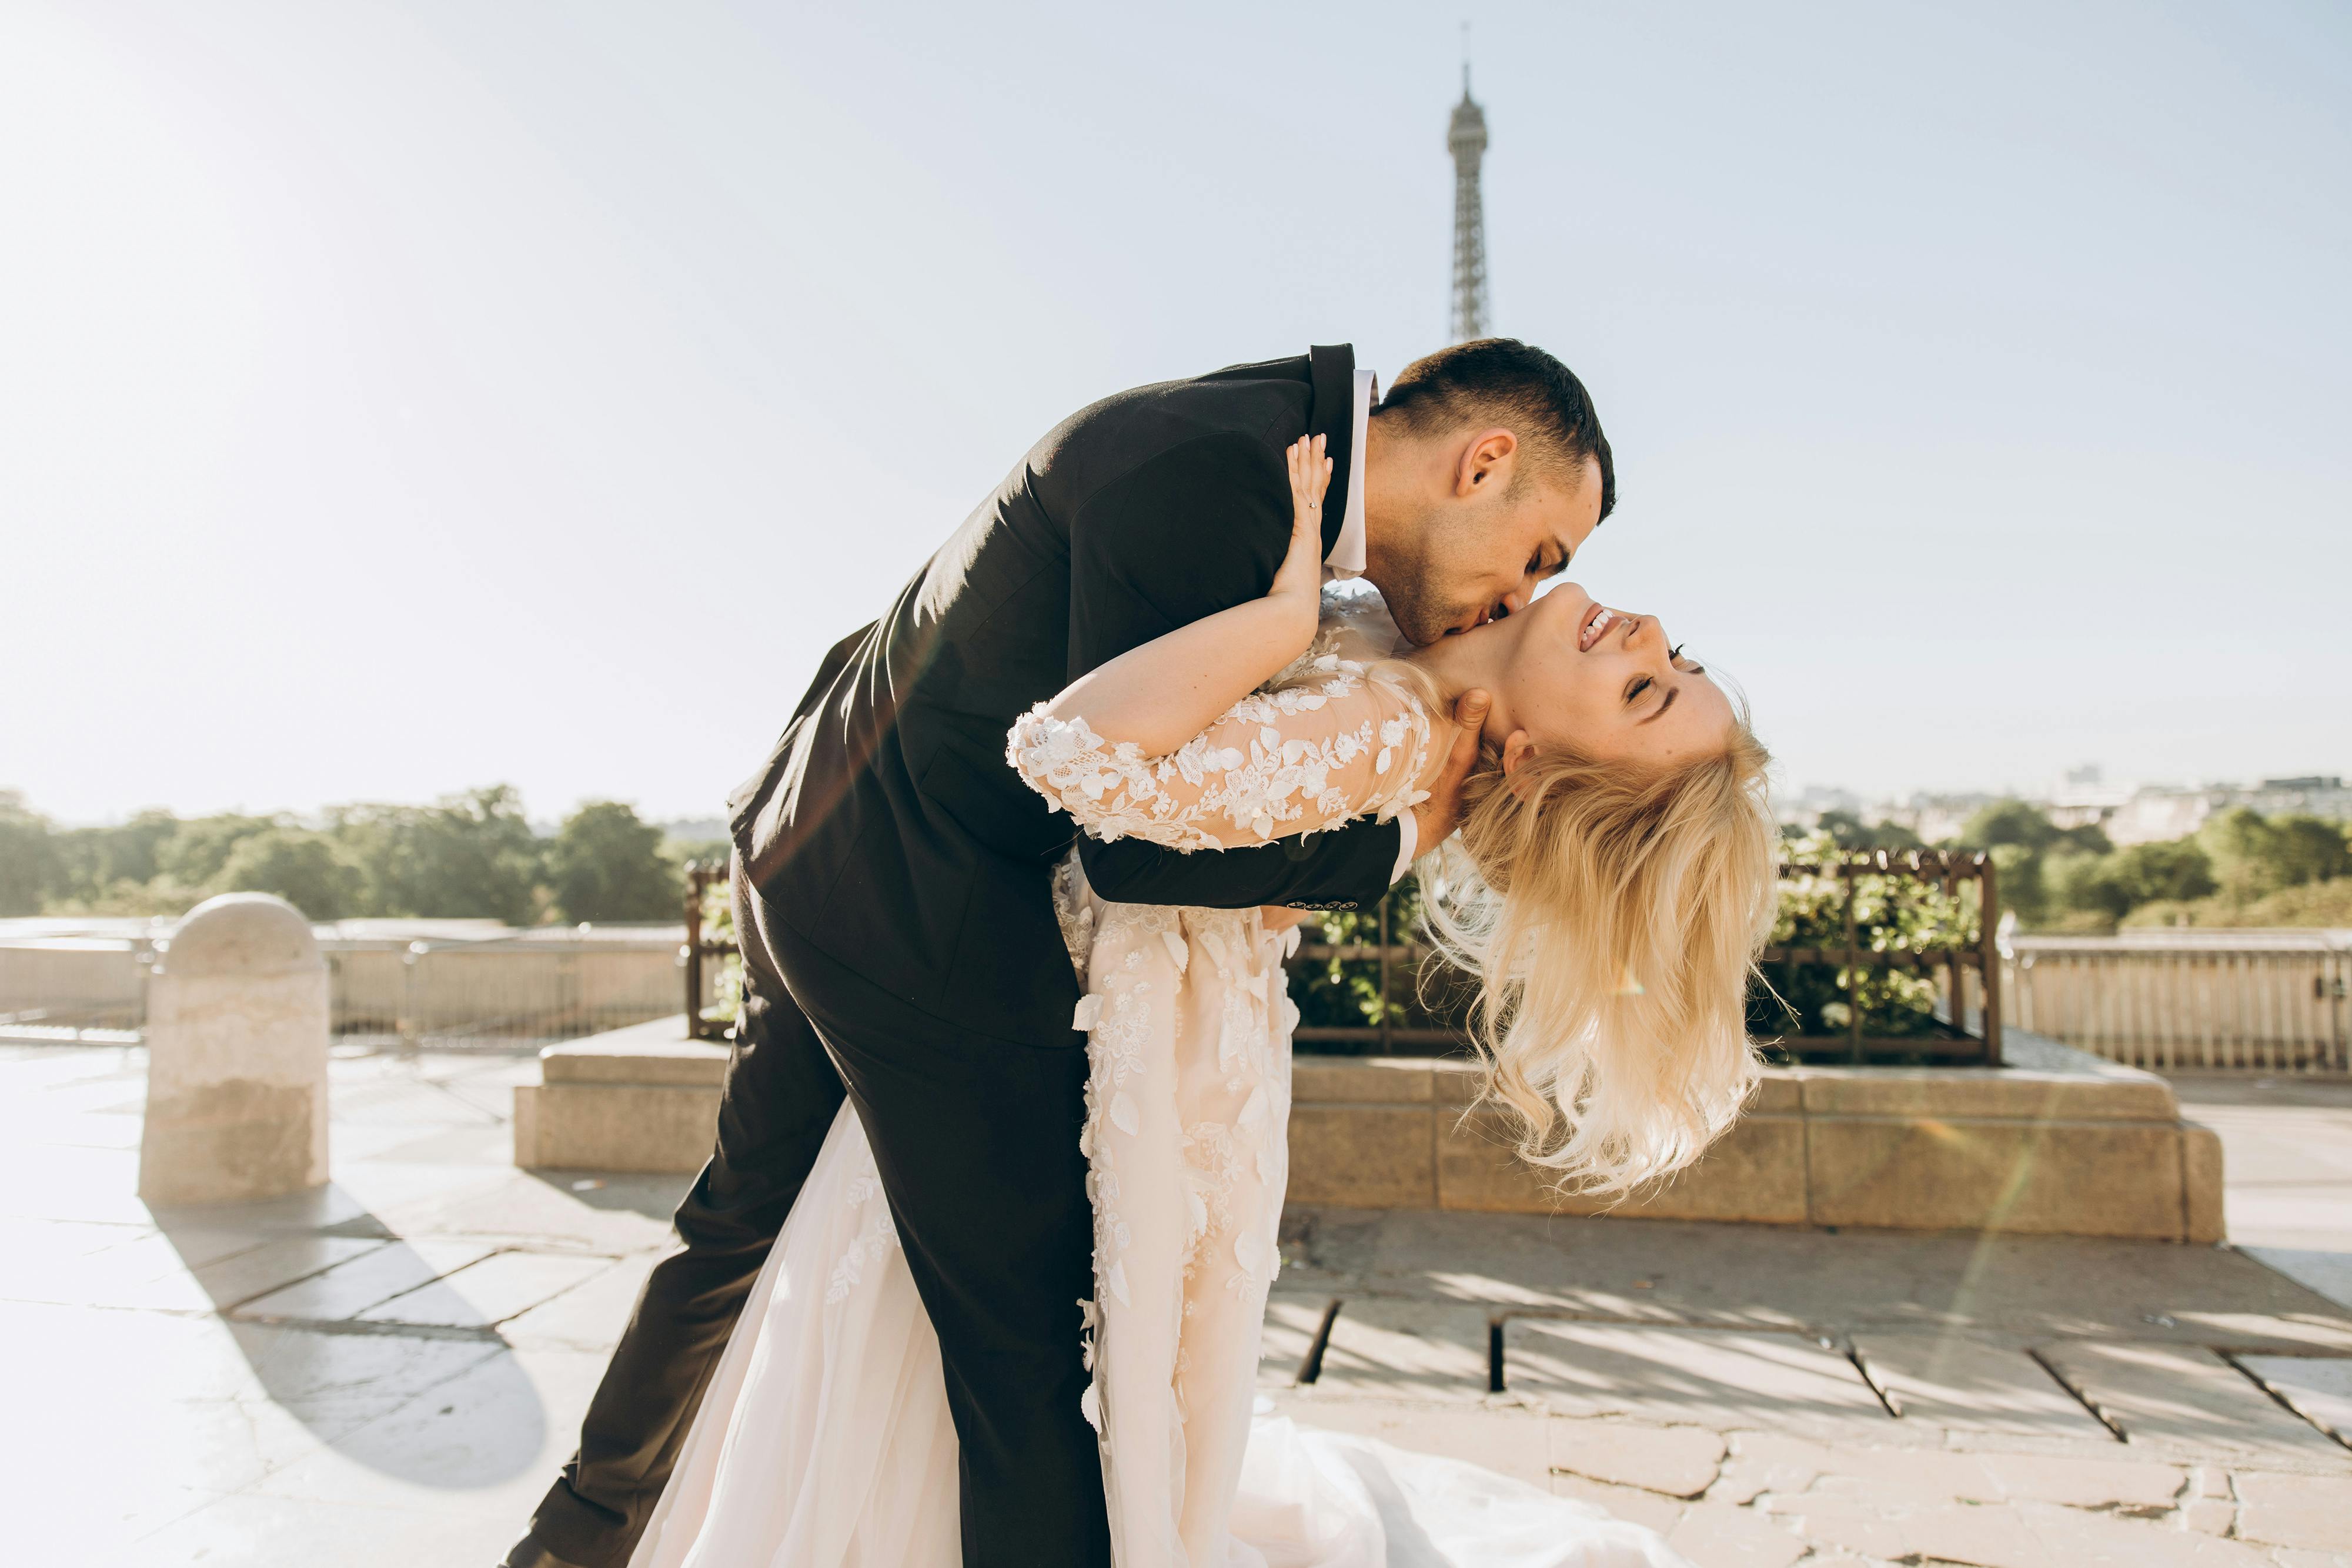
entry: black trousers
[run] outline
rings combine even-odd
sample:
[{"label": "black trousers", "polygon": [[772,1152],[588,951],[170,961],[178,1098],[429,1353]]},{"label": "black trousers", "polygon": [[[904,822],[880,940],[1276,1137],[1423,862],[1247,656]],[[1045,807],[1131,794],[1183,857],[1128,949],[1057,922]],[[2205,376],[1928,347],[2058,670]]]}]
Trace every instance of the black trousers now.
[{"label": "black trousers", "polygon": [[531,1535],[549,1551],[590,1568],[624,1568],[668,1477],[721,1350],[846,1093],[871,1141],[906,1258],[940,1341],[948,1397],[961,1444],[963,1560],[968,1568],[1108,1567],[1108,1540],[1096,1437],[1078,1411],[1087,1380],[1079,1357],[1080,1299],[1092,1296],[1091,1220],[1078,1143],[1086,1072],[1085,1051],[1063,1040],[1030,1046],[975,1036],[907,1006],[808,946],[775,919],[738,873],[734,909],[745,965],[745,1005],[722,1094],[717,1148],[676,1216],[684,1248],[654,1269],[584,1420],[580,1448],[531,1519]]}]

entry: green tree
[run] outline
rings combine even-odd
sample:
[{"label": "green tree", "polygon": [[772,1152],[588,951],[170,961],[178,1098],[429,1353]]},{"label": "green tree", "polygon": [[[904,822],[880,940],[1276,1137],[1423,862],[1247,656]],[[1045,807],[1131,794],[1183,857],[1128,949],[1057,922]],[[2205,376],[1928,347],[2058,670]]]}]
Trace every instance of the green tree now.
[{"label": "green tree", "polygon": [[1958,834],[1962,847],[1987,850],[2005,846],[2016,846],[2034,851],[2045,850],[2059,840],[2060,831],[2039,809],[2014,799],[1993,802],[1972,814]]},{"label": "green tree", "polygon": [[2352,875],[2352,846],[2341,824],[2309,816],[2293,815],[2275,820],[2274,856],[2280,873],[2282,888],[2292,888]]},{"label": "green tree", "polygon": [[26,807],[20,793],[0,790],[0,916],[39,914],[59,872],[49,821]]},{"label": "green tree", "polygon": [[1906,850],[1925,848],[1925,842],[1914,831],[1895,822],[1864,823],[1856,813],[1842,810],[1822,812],[1815,831],[1827,833],[1841,850]]},{"label": "green tree", "polygon": [[213,887],[240,841],[282,825],[279,818],[228,813],[178,821],[175,831],[156,844],[154,873],[185,888]]},{"label": "green tree", "polygon": [[[1964,826],[1958,839],[1962,847],[1989,851],[1998,870],[2001,900],[2028,926],[2041,925],[2064,907],[2058,874],[2077,875],[2075,862],[2109,853],[2114,846],[2095,824],[2061,829],[2035,806],[2014,799],[1997,801],[1978,810]],[[2059,864],[2044,864],[2054,856]]]},{"label": "green tree", "polygon": [[331,814],[331,834],[362,874],[362,905],[368,913],[389,915],[495,918],[515,925],[531,922],[541,867],[541,848],[524,817],[519,794],[510,786],[498,786],[445,798],[433,807],[367,804],[341,808]]},{"label": "green tree", "polygon": [[670,921],[678,917],[684,886],[677,868],[662,852],[663,831],[656,826],[641,821],[630,806],[618,802],[592,800],[567,818],[547,851],[548,873],[555,905],[565,920],[575,922]]},{"label": "green tree", "polygon": [[163,852],[182,825],[169,810],[144,810],[124,824],[65,830],[55,836],[61,876],[56,893],[63,899],[91,903],[102,902],[132,888],[143,889],[154,882],[162,872]]},{"label": "green tree", "polygon": [[212,886],[219,892],[266,892],[285,898],[313,921],[331,921],[356,915],[362,884],[361,873],[326,834],[280,825],[239,839]]},{"label": "green tree", "polygon": [[2215,892],[2216,884],[2209,857],[2194,840],[2141,843],[2102,856],[2049,857],[2048,873],[2060,900],[2067,908],[2115,923],[2146,904],[2200,899]]}]

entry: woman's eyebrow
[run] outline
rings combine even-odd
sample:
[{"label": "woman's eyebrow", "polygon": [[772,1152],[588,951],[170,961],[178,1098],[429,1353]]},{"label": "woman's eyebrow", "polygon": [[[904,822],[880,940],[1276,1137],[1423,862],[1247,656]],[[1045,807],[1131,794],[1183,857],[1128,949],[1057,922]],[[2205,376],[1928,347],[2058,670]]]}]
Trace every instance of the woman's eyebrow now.
[{"label": "woman's eyebrow", "polygon": [[1664,700],[1651,713],[1636,723],[1646,724],[1654,720],[1663,716],[1673,705],[1681,689],[1679,685],[1668,688]]}]

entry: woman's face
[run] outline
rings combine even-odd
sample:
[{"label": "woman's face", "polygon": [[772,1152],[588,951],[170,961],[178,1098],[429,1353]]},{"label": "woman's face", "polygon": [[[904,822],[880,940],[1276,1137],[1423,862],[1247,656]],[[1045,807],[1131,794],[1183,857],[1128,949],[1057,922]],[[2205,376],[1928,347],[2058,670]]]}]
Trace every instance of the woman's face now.
[{"label": "woman's face", "polygon": [[1655,618],[1603,607],[1575,582],[1563,582],[1516,614],[1465,635],[1503,639],[1485,735],[1502,748],[1507,770],[1530,751],[1564,745],[1597,760],[1627,762],[1662,768],[1724,750],[1736,718],[1728,697],[1690,660],[1675,658],[1664,630]]}]

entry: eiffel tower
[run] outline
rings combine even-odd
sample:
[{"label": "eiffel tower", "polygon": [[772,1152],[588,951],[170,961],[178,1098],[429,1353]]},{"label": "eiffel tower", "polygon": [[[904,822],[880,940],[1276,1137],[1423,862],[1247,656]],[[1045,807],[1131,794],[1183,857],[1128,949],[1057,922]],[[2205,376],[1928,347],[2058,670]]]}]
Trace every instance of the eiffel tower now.
[{"label": "eiffel tower", "polygon": [[1470,95],[1470,67],[1465,59],[1463,69],[1464,95],[1452,112],[1447,141],[1456,170],[1452,336],[1458,342],[1487,336],[1489,313],[1480,178],[1481,162],[1489,140],[1482,110]]}]

